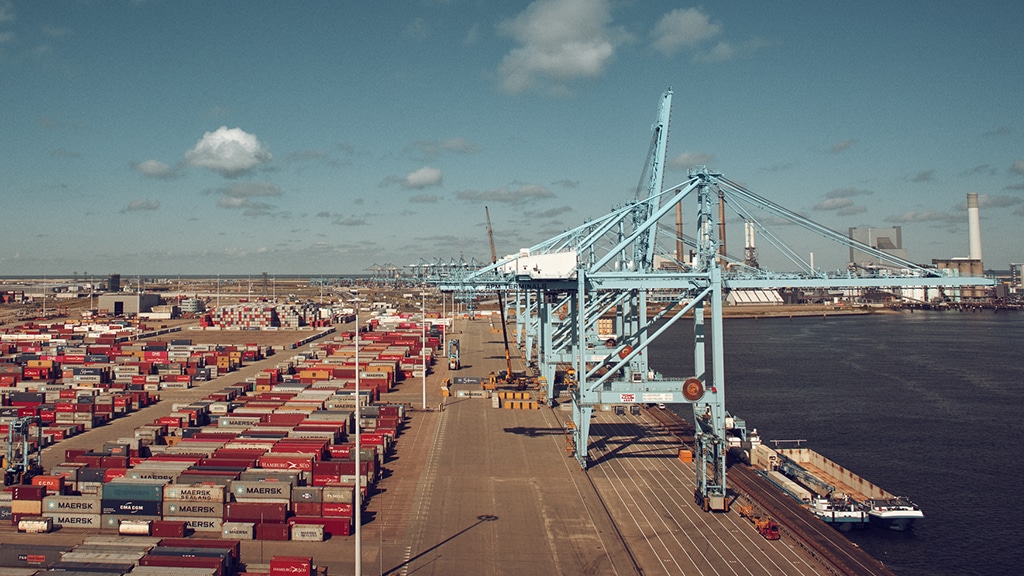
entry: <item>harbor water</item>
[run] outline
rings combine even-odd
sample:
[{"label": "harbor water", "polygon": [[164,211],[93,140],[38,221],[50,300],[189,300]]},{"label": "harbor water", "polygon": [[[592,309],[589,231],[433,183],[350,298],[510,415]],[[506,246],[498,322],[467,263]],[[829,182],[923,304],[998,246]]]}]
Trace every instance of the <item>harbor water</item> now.
[{"label": "harbor water", "polygon": [[[724,320],[726,408],[758,430],[763,441],[795,439],[894,494],[906,496],[920,505],[926,517],[904,533],[871,528],[851,532],[849,537],[901,576],[1017,574],[1024,564],[1024,500],[1020,494],[1024,429],[1024,313],[987,311],[979,312],[906,312],[873,315]],[[651,345],[651,367],[668,376],[692,376],[692,322],[683,319]],[[689,405],[675,408],[692,422]]]}]

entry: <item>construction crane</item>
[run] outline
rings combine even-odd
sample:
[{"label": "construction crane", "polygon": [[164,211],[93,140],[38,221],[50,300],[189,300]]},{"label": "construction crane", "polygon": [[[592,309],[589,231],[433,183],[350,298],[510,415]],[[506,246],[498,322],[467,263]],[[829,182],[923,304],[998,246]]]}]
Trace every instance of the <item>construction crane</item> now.
[{"label": "construction crane", "polygon": [[[9,424],[7,448],[4,463],[4,486],[26,483],[33,477],[42,473],[42,468],[37,459],[33,460],[31,456],[31,446],[29,440],[29,432],[32,424],[38,424],[37,417],[20,417]],[[41,444],[41,428],[36,426],[36,441],[35,445],[37,450]],[[16,450],[20,439],[21,451]]]},{"label": "construction crane", "polygon": [[[506,319],[505,314],[504,291],[499,289],[497,292],[498,303],[504,347],[504,354],[507,368],[504,380],[505,384],[510,384],[514,382],[507,329]],[[488,209],[485,205],[485,211],[486,221],[492,259],[492,265],[497,263],[497,258],[492,227]],[[500,377],[496,380],[502,380]]]}]

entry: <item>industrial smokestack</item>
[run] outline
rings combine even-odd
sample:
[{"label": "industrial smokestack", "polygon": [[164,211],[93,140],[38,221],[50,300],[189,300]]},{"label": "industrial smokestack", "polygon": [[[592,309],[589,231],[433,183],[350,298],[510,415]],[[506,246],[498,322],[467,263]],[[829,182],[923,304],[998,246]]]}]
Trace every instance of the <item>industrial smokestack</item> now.
[{"label": "industrial smokestack", "polygon": [[980,230],[980,220],[978,198],[978,193],[967,193],[967,199],[968,221],[969,243],[969,258],[972,260],[982,260],[982,254]]}]

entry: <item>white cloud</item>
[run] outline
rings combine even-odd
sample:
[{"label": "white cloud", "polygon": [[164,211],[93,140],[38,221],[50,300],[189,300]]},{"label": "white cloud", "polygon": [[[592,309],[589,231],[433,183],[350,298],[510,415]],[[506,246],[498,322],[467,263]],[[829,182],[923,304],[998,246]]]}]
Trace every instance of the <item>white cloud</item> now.
[{"label": "white cloud", "polygon": [[1010,172],[1017,174],[1024,174],[1024,160],[1017,160],[1013,162],[1010,168]]},{"label": "white cloud", "polygon": [[148,160],[133,164],[133,168],[141,174],[149,178],[162,179],[168,179],[173,177],[174,173],[171,167],[164,163],[156,160]]},{"label": "white cloud", "polygon": [[409,198],[409,203],[438,203],[440,199],[438,196],[429,194],[419,194],[421,195],[416,195]]},{"label": "white cloud", "polygon": [[819,211],[837,210],[849,207],[853,205],[853,201],[848,198],[842,197],[840,198],[830,198],[823,201],[814,206],[813,209]]},{"label": "white cloud", "polygon": [[219,189],[221,196],[218,200],[218,206],[227,209],[240,209],[245,216],[260,216],[271,215],[274,206],[253,199],[281,196],[281,190],[276,184],[269,182],[239,182]]},{"label": "white cloud", "polygon": [[517,41],[520,45],[506,53],[499,68],[503,89],[510,93],[519,93],[546,81],[549,89],[558,92],[568,92],[572,82],[581,78],[593,78],[601,75],[614,53],[617,41],[621,41],[622,33],[607,27],[611,19],[608,0],[536,0],[516,17],[499,23],[499,31]]},{"label": "white cloud", "polygon": [[659,20],[651,34],[654,48],[667,56],[671,56],[683,47],[694,47],[705,41],[715,37],[721,33],[722,28],[720,24],[711,22],[707,14],[696,8],[680,8],[666,14]]},{"label": "white cloud", "polygon": [[885,218],[885,221],[896,223],[931,222],[936,222],[949,221],[951,218],[950,214],[944,212],[932,211],[919,212],[917,211],[910,211],[895,215]]},{"label": "white cloud", "polygon": [[184,154],[186,164],[209,169],[229,178],[237,177],[250,171],[258,165],[270,162],[271,154],[264,148],[255,135],[250,134],[239,128],[229,128],[223,126],[212,132],[206,132],[193,148]]},{"label": "white cloud", "polygon": [[146,198],[134,199],[121,211],[122,213],[142,211],[151,211],[159,209],[161,203],[157,200],[153,200]]},{"label": "white cloud", "polygon": [[926,170],[917,173],[916,175],[910,178],[910,181],[917,183],[929,182],[934,181],[935,177],[935,170]]},{"label": "white cloud", "polygon": [[669,169],[678,170],[685,169],[700,165],[706,165],[714,160],[714,155],[706,153],[684,152],[667,161],[666,165]]},{"label": "white cloud", "polygon": [[836,189],[826,194],[826,198],[832,199],[839,198],[847,198],[866,195],[872,195],[873,191],[854,188],[850,188]]},{"label": "white cloud", "polygon": [[423,167],[407,175],[401,182],[401,187],[409,189],[420,189],[431,186],[436,186],[442,184],[442,173],[440,169],[429,167]]},{"label": "white cloud", "polygon": [[473,202],[496,202],[516,205],[531,201],[555,197],[553,193],[545,187],[537,185],[524,185],[516,189],[502,188],[485,192],[480,192],[468,190],[458,192],[456,196],[458,199]]},{"label": "white cloud", "polygon": [[433,158],[438,156],[445,152],[449,152],[461,154],[474,154],[479,152],[480,148],[475,144],[464,137],[458,136],[439,141],[417,141],[411,147],[425,156]]},{"label": "white cloud", "polygon": [[831,146],[828,153],[834,154],[838,154],[847,150],[851,148],[857,141],[852,139],[848,139],[839,142]]},{"label": "white cloud", "polygon": [[264,197],[273,196],[279,196],[281,193],[280,187],[275,184],[270,182],[239,182],[221,189],[223,195],[238,198]]},{"label": "white cloud", "polygon": [[[981,194],[978,199],[979,201],[979,208],[1003,208],[1017,205],[1023,203],[1024,199],[1014,196],[1009,196],[985,194]],[[966,210],[966,202],[962,203],[962,208]]]},{"label": "white cloud", "polygon": [[8,0],[2,0],[0,3],[0,22],[7,22],[14,21],[15,19],[13,8],[13,3]]}]

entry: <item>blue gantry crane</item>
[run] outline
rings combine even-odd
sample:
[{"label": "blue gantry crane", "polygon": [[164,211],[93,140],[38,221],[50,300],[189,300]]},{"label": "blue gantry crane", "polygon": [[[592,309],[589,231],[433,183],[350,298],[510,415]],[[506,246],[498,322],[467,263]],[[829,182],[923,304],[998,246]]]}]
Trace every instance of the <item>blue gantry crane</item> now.
[{"label": "blue gantry crane", "polygon": [[[723,307],[727,293],[733,290],[912,288],[986,286],[994,284],[990,279],[947,276],[941,270],[923,267],[851,239],[756,194],[719,173],[700,167],[690,169],[683,181],[663,186],[672,93],[669,89],[661,97],[648,155],[634,199],[615,208],[609,213],[477,270],[435,276],[429,279],[443,290],[462,294],[499,291],[513,296],[517,323],[516,340],[546,382],[548,402],[554,402],[559,391],[567,389],[572,403],[573,455],[584,470],[589,465],[588,442],[591,418],[595,405],[691,404],[695,424],[696,502],[706,510],[728,510],[726,482],[726,383],[723,348]],[[768,224],[780,220],[847,247],[853,247],[888,264],[884,269],[867,271],[853,268],[829,272],[815,268],[784,243]],[[683,378],[667,378],[649,367],[648,347],[670,327],[681,320],[692,322],[693,374]],[[774,273],[759,267],[749,251],[736,258],[726,252],[723,231],[728,208],[795,265],[796,272]],[[602,319],[613,321],[611,338],[597,329]],[[684,212],[692,219],[691,234],[684,234],[681,223]],[[557,374],[565,375],[559,386]]]}]

